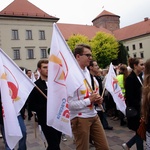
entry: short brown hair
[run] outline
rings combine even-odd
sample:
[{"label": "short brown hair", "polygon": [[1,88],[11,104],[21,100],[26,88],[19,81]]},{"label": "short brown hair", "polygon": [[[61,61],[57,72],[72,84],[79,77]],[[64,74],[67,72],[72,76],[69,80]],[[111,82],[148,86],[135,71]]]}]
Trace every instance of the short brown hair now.
[{"label": "short brown hair", "polygon": [[48,60],[40,60],[37,64],[37,68],[41,68],[41,64],[44,63],[44,64],[48,64]]},{"label": "short brown hair", "polygon": [[74,52],[74,53],[75,58],[77,54],[82,55],[84,50],[84,48],[86,48],[90,50],[91,50],[91,47],[89,45],[85,44],[79,44],[75,47]]},{"label": "short brown hair", "polygon": [[141,58],[137,57],[139,58],[129,58],[128,62],[129,60],[129,66],[133,69],[134,69],[134,65],[138,65],[140,61]]}]

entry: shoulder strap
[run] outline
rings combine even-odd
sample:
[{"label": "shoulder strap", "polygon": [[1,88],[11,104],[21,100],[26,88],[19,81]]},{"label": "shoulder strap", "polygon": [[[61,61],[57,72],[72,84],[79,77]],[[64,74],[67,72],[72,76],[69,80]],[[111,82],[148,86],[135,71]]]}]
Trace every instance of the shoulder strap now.
[{"label": "shoulder strap", "polygon": [[91,80],[92,89],[95,90],[94,81],[93,76],[94,75],[90,74]]}]

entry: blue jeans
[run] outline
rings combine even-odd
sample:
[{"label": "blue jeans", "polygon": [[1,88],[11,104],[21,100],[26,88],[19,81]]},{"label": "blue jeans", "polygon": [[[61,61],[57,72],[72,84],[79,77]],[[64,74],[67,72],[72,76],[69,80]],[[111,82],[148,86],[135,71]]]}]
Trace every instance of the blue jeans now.
[{"label": "blue jeans", "polygon": [[[27,150],[26,143],[26,136],[27,138],[26,133],[26,127],[24,123],[24,121],[21,115],[18,116],[18,121],[20,126],[23,137],[19,140],[19,143],[18,150]],[[5,138],[4,127],[3,125],[2,128],[2,133],[5,145],[5,150],[11,150],[8,146]]]},{"label": "blue jeans", "polygon": [[136,133],[130,140],[126,143],[129,148],[130,148],[136,143],[137,150],[144,150],[143,145],[143,141],[140,136]]}]

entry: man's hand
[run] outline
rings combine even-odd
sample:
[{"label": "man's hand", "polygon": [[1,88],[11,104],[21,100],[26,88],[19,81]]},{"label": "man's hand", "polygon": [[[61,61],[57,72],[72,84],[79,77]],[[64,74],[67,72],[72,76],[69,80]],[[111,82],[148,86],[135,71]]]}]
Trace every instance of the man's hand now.
[{"label": "man's hand", "polygon": [[100,95],[96,93],[92,93],[89,97],[89,98],[92,104],[92,102],[99,104],[102,104],[103,100],[103,99]]}]

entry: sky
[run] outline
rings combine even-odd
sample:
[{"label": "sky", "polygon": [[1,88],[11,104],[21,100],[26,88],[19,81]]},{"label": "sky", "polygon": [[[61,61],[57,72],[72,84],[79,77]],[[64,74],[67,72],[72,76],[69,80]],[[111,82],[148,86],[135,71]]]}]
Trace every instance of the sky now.
[{"label": "sky", "polygon": [[[110,12],[119,16],[120,16],[120,26],[121,28],[135,23],[143,21],[145,17],[146,17],[150,18],[150,8],[149,10],[150,4],[150,0],[28,0],[32,3],[50,15],[51,15],[55,17],[60,18],[58,22],[59,23],[79,24],[88,25],[92,25],[92,20],[96,18],[103,10],[106,10]],[[13,0],[0,0],[0,11],[10,4]]]}]

